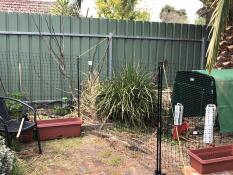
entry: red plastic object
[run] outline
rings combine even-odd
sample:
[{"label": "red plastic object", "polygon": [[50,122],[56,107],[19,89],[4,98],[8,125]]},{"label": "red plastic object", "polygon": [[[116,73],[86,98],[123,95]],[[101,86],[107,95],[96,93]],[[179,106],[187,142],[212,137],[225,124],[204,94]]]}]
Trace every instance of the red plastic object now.
[{"label": "red plastic object", "polygon": [[81,125],[82,123],[80,119],[76,118],[66,118],[62,119],[45,120],[41,120],[37,121],[37,127],[39,128],[40,136],[40,140],[44,141],[45,140],[57,139],[67,137],[71,137],[80,136]]},{"label": "red plastic object", "polygon": [[233,145],[227,145],[223,146],[216,147],[210,148],[208,148],[196,150],[189,150],[188,153],[190,157],[190,163],[192,167],[193,168],[197,171],[202,174],[205,174],[217,172],[231,170],[233,170]]},{"label": "red plastic object", "polygon": [[[173,128],[172,135],[174,140],[177,140],[178,139],[178,135],[180,135],[184,134],[188,131],[189,127],[189,123],[186,121],[181,125],[180,126],[178,125]],[[176,130],[177,128],[177,132]]]}]

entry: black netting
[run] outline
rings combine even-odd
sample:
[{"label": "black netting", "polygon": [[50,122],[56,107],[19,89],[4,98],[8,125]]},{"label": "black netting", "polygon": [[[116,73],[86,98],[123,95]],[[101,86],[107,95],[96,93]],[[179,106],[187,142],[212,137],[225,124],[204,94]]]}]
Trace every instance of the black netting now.
[{"label": "black netting", "polygon": [[184,105],[185,106],[184,111],[184,116],[187,117],[200,116],[204,116],[205,112],[205,107],[209,104],[216,104],[216,90],[215,83],[214,79],[210,76],[206,75],[193,71],[178,71],[176,75],[176,77],[173,89],[172,104],[174,108],[175,104],[180,103]]}]

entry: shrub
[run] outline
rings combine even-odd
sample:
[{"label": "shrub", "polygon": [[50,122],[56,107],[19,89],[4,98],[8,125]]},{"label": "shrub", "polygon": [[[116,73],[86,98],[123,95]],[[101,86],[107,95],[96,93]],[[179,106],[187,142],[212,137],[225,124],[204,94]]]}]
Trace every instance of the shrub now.
[{"label": "shrub", "polygon": [[64,116],[68,114],[69,113],[70,113],[69,109],[68,109],[64,107],[54,107],[54,114],[60,116]]},{"label": "shrub", "polygon": [[[9,111],[11,116],[14,118],[18,117],[21,113],[23,109],[23,105],[19,103],[15,102],[11,100],[6,100],[6,104],[7,108]],[[25,96],[26,97],[24,93],[18,92],[12,92],[14,93],[10,93],[9,96],[16,99],[21,100],[25,100]]]},{"label": "shrub", "polygon": [[12,175],[25,175],[27,171],[25,163],[21,160],[19,159],[15,159],[12,169],[10,173]]},{"label": "shrub", "polygon": [[105,82],[101,87],[100,94],[97,101],[97,108],[98,112],[102,119],[104,118],[105,120],[110,119],[117,122],[121,122],[130,126],[139,127],[145,127],[147,123],[153,123],[155,117],[155,113],[157,94],[156,88],[152,80],[152,75],[143,70],[142,67],[133,65],[126,65],[122,70],[119,75],[114,75],[112,81]]},{"label": "shrub", "polygon": [[0,174],[10,174],[11,171],[13,167],[15,158],[13,152],[11,152],[9,148],[7,148],[5,144],[5,140],[0,136]]},{"label": "shrub", "polygon": [[96,114],[97,109],[96,104],[96,100],[99,95],[100,91],[100,85],[101,87],[99,74],[95,69],[91,74],[90,78],[87,80],[83,81],[82,85],[81,100],[81,113],[82,117],[86,117],[94,119],[96,119],[97,115]]}]

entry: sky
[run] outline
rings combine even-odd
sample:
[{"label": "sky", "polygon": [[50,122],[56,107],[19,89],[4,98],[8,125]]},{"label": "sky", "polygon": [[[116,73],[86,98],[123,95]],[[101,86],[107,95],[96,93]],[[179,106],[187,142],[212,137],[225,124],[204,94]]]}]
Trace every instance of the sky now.
[{"label": "sky", "polygon": [[[175,7],[175,9],[185,9],[189,19],[189,23],[194,23],[196,16],[196,11],[200,8],[202,7],[202,3],[198,0],[139,0],[139,3],[138,8],[140,9],[144,9],[150,11],[151,15],[151,21],[160,21],[159,16],[159,14],[161,10],[161,8],[165,6],[166,4]],[[96,13],[95,4],[95,0],[83,0],[82,8],[81,13],[82,15],[86,16],[87,9],[89,8],[88,16],[97,17]]]}]

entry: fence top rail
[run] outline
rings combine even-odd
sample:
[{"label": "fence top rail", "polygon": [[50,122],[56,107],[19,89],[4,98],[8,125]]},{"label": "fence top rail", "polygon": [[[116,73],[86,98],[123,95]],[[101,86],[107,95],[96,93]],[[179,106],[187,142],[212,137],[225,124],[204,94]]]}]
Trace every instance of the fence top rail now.
[{"label": "fence top rail", "polygon": [[[126,39],[131,39],[148,40],[161,40],[178,41],[188,41],[197,42],[201,42],[203,41],[203,37],[202,39],[181,38],[165,37],[156,37],[138,36],[120,35],[115,35],[111,33],[108,34],[110,35],[96,34],[89,34],[71,33],[59,33],[41,32],[28,32],[10,31],[0,31],[0,35],[19,35],[36,36],[57,36],[74,37],[87,37],[104,38],[109,38]],[[208,41],[207,39],[206,41]]]}]

